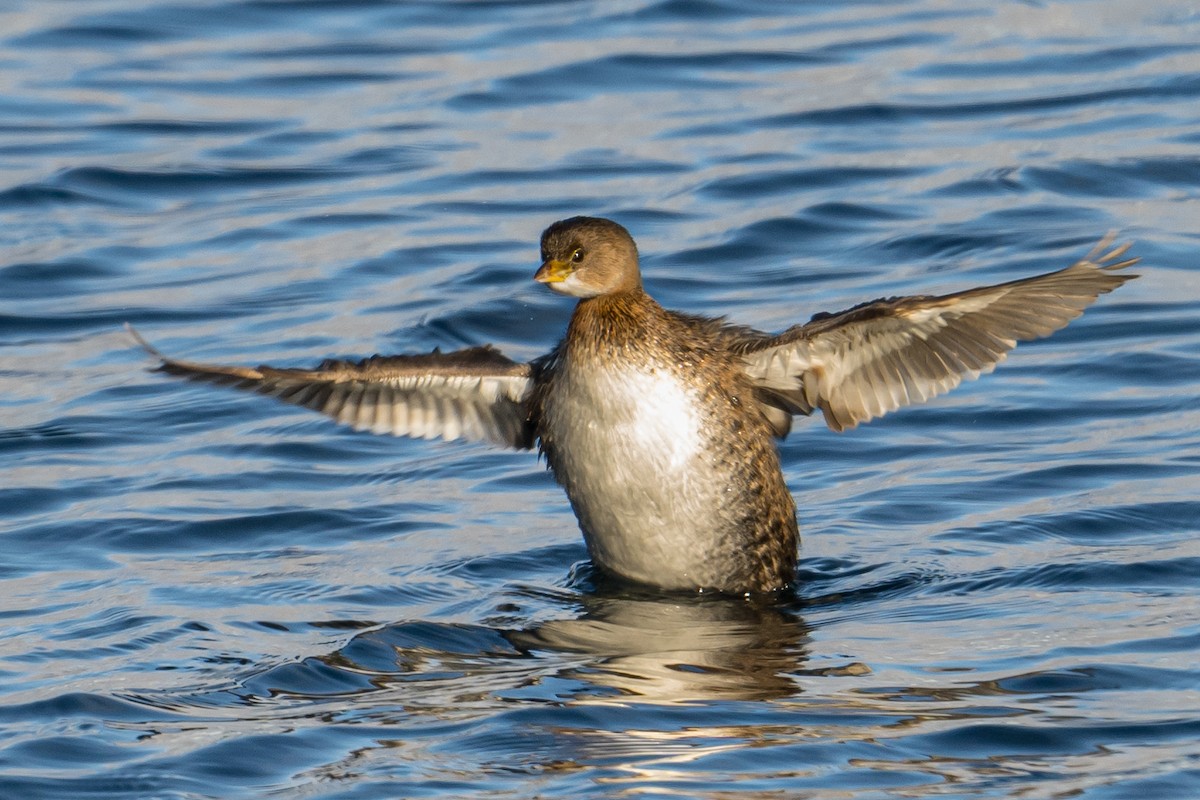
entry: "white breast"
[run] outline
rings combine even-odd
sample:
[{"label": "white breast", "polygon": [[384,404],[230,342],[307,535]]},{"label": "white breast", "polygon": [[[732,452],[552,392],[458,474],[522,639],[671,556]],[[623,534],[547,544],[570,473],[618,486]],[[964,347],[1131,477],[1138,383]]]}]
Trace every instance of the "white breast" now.
[{"label": "white breast", "polygon": [[721,495],[727,480],[713,473],[713,465],[706,455],[706,444],[696,390],[669,372],[647,368],[579,369],[565,365],[561,379],[546,399],[543,426],[555,443],[553,469],[565,487],[578,516],[593,558],[610,570],[636,580],[665,585],[664,576],[676,575],[681,586],[695,585],[698,555],[718,532]]}]

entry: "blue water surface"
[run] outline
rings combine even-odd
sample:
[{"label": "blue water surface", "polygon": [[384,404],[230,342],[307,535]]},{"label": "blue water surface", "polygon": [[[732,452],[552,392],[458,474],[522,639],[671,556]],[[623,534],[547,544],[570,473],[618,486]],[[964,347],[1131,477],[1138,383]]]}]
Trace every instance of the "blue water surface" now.
[{"label": "blue water surface", "polygon": [[[763,798],[1066,797],[1102,800],[1200,797],[1200,13],[1193,0],[750,2],[718,0],[492,2],[11,0],[0,11],[0,798],[759,797]],[[198,361],[306,366],[322,359],[493,343],[518,360],[545,353],[561,334],[572,304],[531,281],[542,227],[574,213],[615,217],[639,238],[648,289],[665,305],[773,330],[877,296],[951,290],[1065,267],[1111,228],[1136,241],[1140,275],[1052,339],[1021,346],[994,375],[844,435],[804,420],[780,447],[804,533],[797,598],[771,604],[610,588],[592,571],[567,502],[535,456],[474,445],[371,437],[269,400],[156,375],[120,325],[129,320],[166,351]]]}]

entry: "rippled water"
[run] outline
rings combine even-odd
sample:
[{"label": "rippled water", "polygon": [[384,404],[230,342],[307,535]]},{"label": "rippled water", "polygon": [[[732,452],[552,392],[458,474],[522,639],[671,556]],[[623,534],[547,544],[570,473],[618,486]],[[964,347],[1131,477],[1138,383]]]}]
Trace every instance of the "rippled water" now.
[{"label": "rippled water", "polygon": [[[14,1],[0,10],[0,698],[0,796],[29,798],[444,797],[975,797],[1192,798],[1200,796],[1200,411],[1200,16],[1194,2],[570,2],[193,1],[189,4]],[[295,408],[152,374],[119,325],[129,319],[171,354],[212,361],[283,364],[492,342],[517,359],[544,353],[562,332],[571,304],[530,282],[542,227],[576,212],[617,217],[640,239],[649,288],[665,305],[773,329],[874,296],[959,288],[1065,266],[1111,227],[1136,240],[1141,274],[1055,338],[1021,347],[994,376],[842,436],[808,420],[781,447],[805,533],[798,598],[779,604],[623,593],[596,581],[565,499],[531,454],[355,434]]]}]

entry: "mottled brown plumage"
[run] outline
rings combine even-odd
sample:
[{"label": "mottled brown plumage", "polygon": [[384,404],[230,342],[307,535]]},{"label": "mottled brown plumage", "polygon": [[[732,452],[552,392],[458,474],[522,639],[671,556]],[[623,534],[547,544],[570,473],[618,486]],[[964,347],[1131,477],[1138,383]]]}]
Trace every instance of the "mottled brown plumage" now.
[{"label": "mottled brown plumage", "polygon": [[560,346],[539,367],[530,406],[544,456],[572,502],[594,561],[612,572],[635,581],[674,589],[695,588],[730,591],[783,589],[794,573],[798,539],[795,505],[785,485],[768,418],[757,411],[754,387],[736,360],[723,350],[720,327],[666,311],[640,289],[582,299]]},{"label": "mottled brown plumage", "polygon": [[947,295],[881,299],[834,314],[820,314],[777,335],[663,309],[642,290],[636,245],[625,229],[609,220],[577,217],[552,224],[542,236],[542,264],[534,279],[580,299],[565,337],[550,354],[527,364],[513,362],[487,346],[448,353],[323,362],[316,370],[228,367],[172,360],[142,342],[170,374],[250,389],[317,410],[358,428],[401,435],[486,440],[518,449],[537,445],[571,501],[595,565],[621,578],[669,589],[763,592],[784,588],[794,579],[798,534],[794,504],[784,481],[773,437],[787,435],[794,415],[820,409],[830,429],[841,431],[908,404],[922,402],[994,367],[1018,341],[1048,335],[1079,315],[1096,298],[1135,276],[1114,272],[1135,263],[1107,239],[1081,261],[1058,272]]}]

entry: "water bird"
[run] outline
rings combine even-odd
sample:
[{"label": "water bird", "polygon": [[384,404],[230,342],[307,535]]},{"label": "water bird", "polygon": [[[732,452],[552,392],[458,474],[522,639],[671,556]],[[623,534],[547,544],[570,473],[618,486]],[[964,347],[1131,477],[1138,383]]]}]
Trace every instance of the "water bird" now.
[{"label": "water bird", "polygon": [[794,501],[786,486],[774,438],[787,436],[794,417],[820,411],[828,428],[840,432],[907,405],[923,402],[993,369],[1018,342],[1050,335],[1080,315],[1097,298],[1136,276],[1120,271],[1136,262],[1110,235],[1079,261],[1059,271],[949,294],[883,298],[815,317],[776,334],[712,318],[666,310],[643,290],[637,246],[626,228],[606,218],[576,217],[552,223],[541,236],[541,264],[533,279],[578,300],[564,337],[548,354],[522,364],[487,346],[415,355],[373,356],[360,361],[326,360],[313,369],[225,366],[178,360],[159,353],[130,326],[129,331],[169,375],[251,390],[318,411],[362,431],[418,437],[485,441],[515,449],[537,448],[571,503],[594,565],[616,578],[662,589],[742,594],[774,592],[788,588],[795,578],[799,533]]}]

